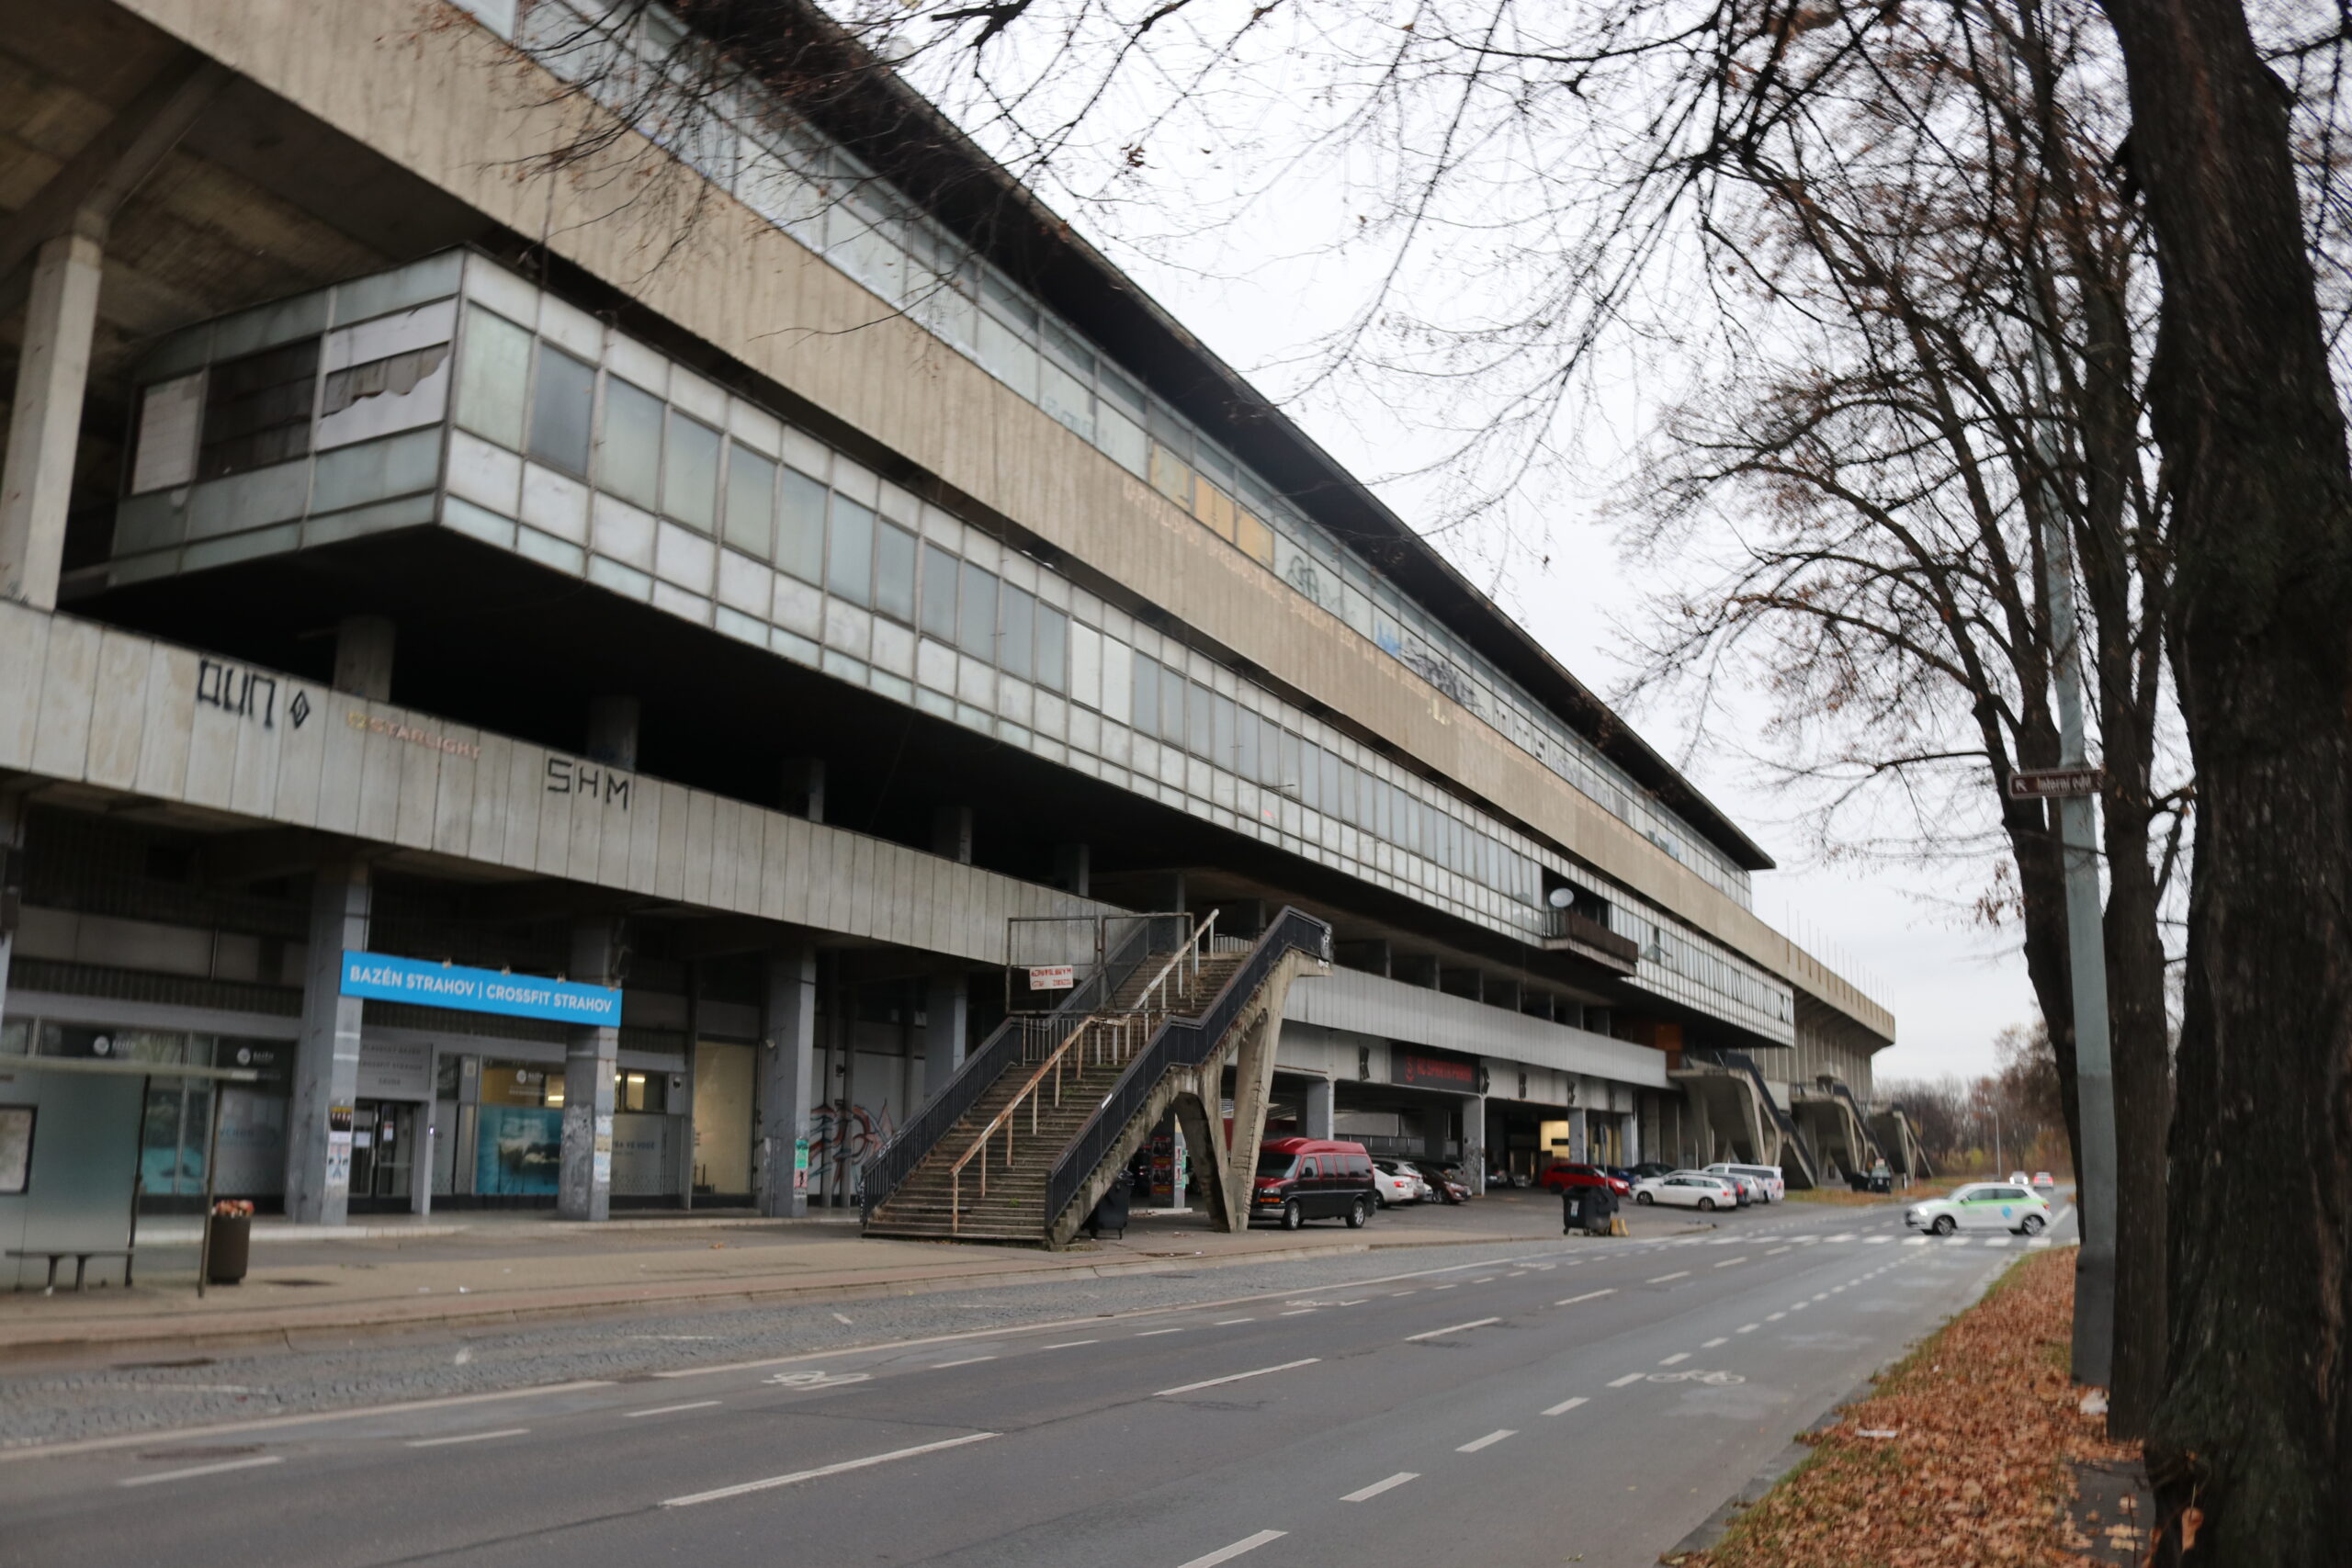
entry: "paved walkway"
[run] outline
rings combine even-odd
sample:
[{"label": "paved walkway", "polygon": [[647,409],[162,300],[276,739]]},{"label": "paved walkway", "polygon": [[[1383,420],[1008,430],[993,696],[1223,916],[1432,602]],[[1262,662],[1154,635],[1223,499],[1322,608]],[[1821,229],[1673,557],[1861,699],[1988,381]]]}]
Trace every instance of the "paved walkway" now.
[{"label": "paved walkway", "polygon": [[[194,1292],[196,1227],[186,1222],[152,1222],[141,1234],[138,1287],[60,1294],[0,1293],[0,1359],[43,1358],[157,1342],[315,1342],[362,1328],[383,1329],[633,1312],[651,1307],[868,1297],[1398,1247],[1479,1244],[1558,1235],[1559,1201],[1537,1191],[1491,1194],[1464,1206],[1388,1210],[1360,1232],[1331,1222],[1292,1234],[1269,1228],[1223,1235],[1190,1212],[1141,1214],[1124,1238],[1056,1254],[1035,1249],[862,1238],[848,1216],[786,1222],[725,1214],[631,1217],[599,1224],[565,1224],[540,1213],[371,1218],[342,1234],[265,1219],[256,1225],[251,1270],[243,1285]],[[1636,1235],[1672,1235],[1702,1223],[1691,1215],[1634,1209],[1626,1215]]]}]

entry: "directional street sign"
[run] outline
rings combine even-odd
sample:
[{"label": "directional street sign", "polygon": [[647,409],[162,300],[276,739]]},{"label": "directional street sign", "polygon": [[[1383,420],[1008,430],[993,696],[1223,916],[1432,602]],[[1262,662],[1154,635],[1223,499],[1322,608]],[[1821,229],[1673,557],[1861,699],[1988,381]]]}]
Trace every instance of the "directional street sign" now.
[{"label": "directional street sign", "polygon": [[2009,799],[2028,800],[2096,796],[2103,784],[2103,770],[2093,765],[2052,769],[2017,770],[2008,776],[2007,793]]}]

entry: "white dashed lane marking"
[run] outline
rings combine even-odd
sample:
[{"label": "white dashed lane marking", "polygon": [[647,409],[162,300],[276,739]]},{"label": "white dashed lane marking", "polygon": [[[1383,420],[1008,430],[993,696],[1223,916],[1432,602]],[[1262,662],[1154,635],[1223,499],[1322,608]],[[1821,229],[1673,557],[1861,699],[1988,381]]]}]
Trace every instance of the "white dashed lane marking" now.
[{"label": "white dashed lane marking", "polygon": [[1547,1416],[1557,1416],[1584,1404],[1589,1401],[1583,1396],[1576,1396],[1547,1408],[1542,1413]]},{"label": "white dashed lane marking", "polygon": [[413,1448],[425,1448],[469,1443],[523,1435],[528,1432],[529,1428],[510,1428],[432,1438],[409,1440],[406,1446]]},{"label": "white dashed lane marking", "polygon": [[651,1416],[717,1406],[723,1402],[715,1399],[659,1406],[626,1412],[625,1416],[631,1418]]},{"label": "white dashed lane marking", "polygon": [[1641,1382],[1647,1374],[1634,1372],[1611,1381],[1607,1386],[1613,1388],[1622,1388]]},{"label": "white dashed lane marking", "polygon": [[1389,1477],[1342,1496],[1340,1500],[1349,1502],[1363,1502],[1419,1477],[1419,1472],[1398,1472]]},{"label": "white dashed lane marking", "polygon": [[1690,1359],[1690,1352],[1679,1352],[1661,1359],[1658,1365],[1663,1366],[1672,1366]]},{"label": "white dashed lane marking", "polygon": [[665,1500],[662,1507],[692,1506],[863,1469],[993,1438],[998,1433],[980,1432],[802,1471]]},{"label": "white dashed lane marking", "polygon": [[1489,1317],[1431,1330],[1407,1337],[1407,1342],[1425,1340],[1494,1324],[1502,1320],[1498,1317]]},{"label": "white dashed lane marking", "polygon": [[1650,1279],[1645,1282],[1650,1284],[1657,1284],[1689,1277],[1690,1270],[1682,1270]]},{"label": "white dashed lane marking", "polygon": [[177,1470],[123,1478],[116,1483],[122,1487],[138,1487],[253,1468],[275,1465],[283,1461],[281,1456],[261,1456],[217,1462]]},{"label": "white dashed lane marking", "polygon": [[1283,1537],[1287,1532],[1267,1529],[1181,1564],[1179,1568],[1214,1568]]},{"label": "white dashed lane marking", "polygon": [[1556,1302],[1555,1306],[1566,1306],[1597,1299],[1614,1293],[1613,1288],[1594,1291]]},{"label": "white dashed lane marking", "polygon": [[1155,1397],[1167,1397],[1319,1363],[1320,1358],[1308,1358],[1277,1365],[1197,1382],[1156,1393]]},{"label": "white dashed lane marking", "polygon": [[1470,1453],[1479,1451],[1515,1435],[1515,1429],[1498,1429],[1456,1448],[1457,1452]]}]

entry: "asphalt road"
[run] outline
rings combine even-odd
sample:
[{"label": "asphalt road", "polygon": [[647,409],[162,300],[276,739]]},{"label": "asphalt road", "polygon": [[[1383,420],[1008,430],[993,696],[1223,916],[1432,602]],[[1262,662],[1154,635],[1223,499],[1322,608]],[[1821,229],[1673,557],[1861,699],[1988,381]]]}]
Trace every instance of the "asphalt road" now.
[{"label": "asphalt road", "polygon": [[1905,1346],[1965,1303],[2027,1243],[2016,1238],[1910,1238],[1897,1213],[1787,1206],[1687,1239],[1408,1253],[1385,1275],[1302,1290],[743,1361],[679,1356],[666,1371],[73,1444],[0,1457],[0,1562],[14,1568],[97,1560],[168,1561],[177,1568],[397,1563],[757,1563],[768,1568],[856,1562],[1055,1568],[1431,1564],[1648,1564]]}]

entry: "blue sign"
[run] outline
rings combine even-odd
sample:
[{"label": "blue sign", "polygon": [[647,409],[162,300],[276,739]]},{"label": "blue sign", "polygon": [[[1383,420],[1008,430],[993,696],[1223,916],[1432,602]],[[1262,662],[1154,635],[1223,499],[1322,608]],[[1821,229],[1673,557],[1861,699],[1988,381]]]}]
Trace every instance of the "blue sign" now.
[{"label": "blue sign", "polygon": [[341,995],[565,1022],[617,1027],[621,1021],[622,990],[556,979],[422,962],[416,960],[346,950],[342,955]]}]

